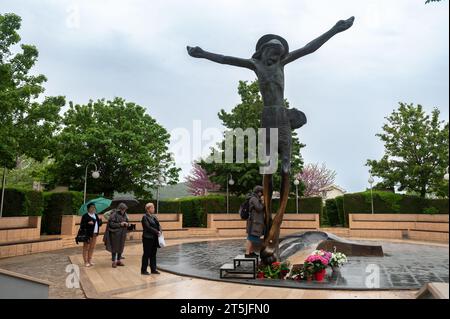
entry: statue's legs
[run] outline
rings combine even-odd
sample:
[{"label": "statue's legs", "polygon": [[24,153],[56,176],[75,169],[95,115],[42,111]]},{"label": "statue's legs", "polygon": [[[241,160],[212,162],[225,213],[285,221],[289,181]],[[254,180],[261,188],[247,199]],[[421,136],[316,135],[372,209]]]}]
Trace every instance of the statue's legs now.
[{"label": "statue's legs", "polygon": [[[272,205],[266,203],[266,227],[270,225],[268,233],[266,231],[264,245],[260,253],[261,259],[264,264],[271,264],[271,263],[279,260],[279,254],[278,254],[280,230],[289,197],[290,181],[290,173],[291,165],[290,161],[291,157],[291,131],[281,131],[279,143],[279,151],[282,166],[281,173],[280,205],[280,206],[271,224],[267,224],[268,216],[268,208]],[[264,177],[264,190],[266,190],[266,183],[269,184],[267,174]],[[269,186],[267,186],[267,191],[269,191]],[[270,183],[272,178],[270,175]],[[270,215],[271,210],[269,212]]]},{"label": "statue's legs", "polygon": [[273,180],[272,175],[267,174],[263,176],[263,190],[265,209],[265,230],[264,239],[268,239],[269,231],[271,227],[272,223],[272,204],[273,184]]},{"label": "statue's legs", "polygon": [[[280,196],[280,206],[275,217],[274,217],[268,232],[265,236],[264,246],[261,252],[261,259],[264,264],[271,264],[271,263],[279,260],[278,250],[280,230],[288,200],[289,190],[290,184],[289,173],[282,172],[282,182]],[[267,204],[266,207],[267,210]]]}]

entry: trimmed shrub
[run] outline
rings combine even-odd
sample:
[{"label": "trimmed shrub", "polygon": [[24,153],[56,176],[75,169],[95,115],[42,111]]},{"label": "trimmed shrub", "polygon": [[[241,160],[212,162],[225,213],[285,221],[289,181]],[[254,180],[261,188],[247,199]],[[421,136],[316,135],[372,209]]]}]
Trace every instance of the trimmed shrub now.
[{"label": "trimmed shrub", "polygon": [[339,225],[339,218],[337,206],[336,201],[335,199],[328,199],[330,200],[326,200],[326,213],[328,222],[330,226],[336,226],[338,223]]},{"label": "trimmed shrub", "polygon": [[[207,223],[207,214],[222,213],[226,213],[226,196],[220,195],[210,195],[208,196],[198,196],[188,197],[177,200],[159,202],[159,213],[176,213],[181,212],[183,215],[183,227],[206,227]],[[321,214],[323,204],[321,198],[318,197],[314,198],[303,198],[299,199],[299,213],[314,213]],[[244,201],[246,197],[229,196],[229,214],[237,214],[241,205]],[[286,213],[296,213],[295,199],[289,199],[286,211]],[[145,202],[142,201],[140,207],[131,208],[130,213],[143,213]],[[279,206],[279,199],[273,199],[273,210],[275,213]],[[156,204],[156,201],[152,200]]]},{"label": "trimmed shrub", "polygon": [[[44,193],[44,197],[45,205],[44,214],[42,220],[42,232],[46,234],[60,234],[62,217],[64,215],[77,215],[78,211],[80,207],[83,203],[83,193],[79,192],[69,191],[70,192],[52,193]],[[87,200],[92,199],[87,196]]]},{"label": "trimmed shrub", "polygon": [[323,227],[327,227],[331,226],[331,225],[328,219],[327,206],[323,206],[322,210],[322,214],[320,216],[320,226]]},{"label": "trimmed shrub", "polygon": [[[374,191],[373,196],[374,214],[449,214],[449,199],[429,199],[416,196],[397,194],[390,192]],[[364,213],[368,214],[372,213],[371,203],[372,201],[370,191],[360,193],[348,194],[344,194],[345,214],[348,223],[348,215],[353,214]]]},{"label": "trimmed shrub", "polygon": [[344,197],[342,196],[340,196],[335,198],[336,205],[338,213],[338,218],[339,222],[338,225],[346,227],[348,227],[349,222],[348,221],[348,215],[345,210],[346,208],[344,205]]},{"label": "trimmed shrub", "polygon": [[[299,213],[308,214],[317,214],[321,215],[322,213],[323,205],[323,201],[321,197],[306,197],[304,198],[300,198],[299,201]],[[295,198],[293,201],[294,201],[295,204]]]},{"label": "trimmed shrub", "polygon": [[24,216],[42,216],[44,209],[44,201],[42,193],[36,191],[17,188],[5,188],[4,202],[3,213],[3,217]]},{"label": "trimmed shrub", "polygon": [[204,204],[204,201],[202,197],[190,197],[179,200],[180,208],[181,213],[182,211],[183,217],[183,227],[206,227],[207,222],[207,218],[204,206],[201,204]]},{"label": "trimmed shrub", "polygon": [[[374,191],[373,193],[374,213],[383,214],[422,214],[430,211],[430,208],[434,208],[434,212],[438,214],[449,214],[449,203],[448,199],[429,199],[416,196],[397,194],[389,192]],[[371,195],[369,191],[360,193],[348,194],[344,194],[345,202],[345,209],[347,214],[356,213],[371,213]]]}]

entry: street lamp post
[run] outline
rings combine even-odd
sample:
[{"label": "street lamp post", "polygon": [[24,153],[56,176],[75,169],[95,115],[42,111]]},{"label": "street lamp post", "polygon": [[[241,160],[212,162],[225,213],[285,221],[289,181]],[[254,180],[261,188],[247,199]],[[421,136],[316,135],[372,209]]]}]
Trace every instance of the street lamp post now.
[{"label": "street lamp post", "polygon": [[295,177],[294,184],[296,188],[296,214],[299,214],[299,210],[298,195],[298,186],[300,183],[297,177],[296,179]]},{"label": "street lamp post", "polygon": [[97,165],[94,163],[90,163],[86,165],[85,172],[84,190],[84,203],[86,203],[86,199],[87,183],[87,178],[88,168],[90,165],[94,165],[95,169],[96,170],[92,171],[92,175],[91,173],[92,178],[97,179],[100,177],[100,173],[98,169],[97,170]]},{"label": "street lamp post", "polygon": [[226,207],[227,215],[229,212],[229,185],[232,186],[234,185],[234,181],[230,172],[227,176],[227,185],[226,189],[227,195],[226,203]]},{"label": "street lamp post", "polygon": [[159,205],[160,189],[161,185],[164,183],[165,179],[163,176],[159,176],[158,179],[157,196],[156,215],[157,214],[159,213]]},{"label": "street lamp post", "polygon": [[374,180],[372,176],[371,174],[368,180],[369,184],[370,184],[371,196],[371,206],[372,214],[374,214],[374,210],[373,193],[373,186]]}]

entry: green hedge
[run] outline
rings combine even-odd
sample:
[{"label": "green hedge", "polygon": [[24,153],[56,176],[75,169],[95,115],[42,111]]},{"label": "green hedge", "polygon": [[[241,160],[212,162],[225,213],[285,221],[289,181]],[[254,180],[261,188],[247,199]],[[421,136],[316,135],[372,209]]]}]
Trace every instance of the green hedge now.
[{"label": "green hedge", "polygon": [[44,201],[42,193],[37,191],[21,189],[17,188],[5,188],[4,204],[3,211],[3,217],[24,216],[42,216],[44,209]]},{"label": "green hedge", "polygon": [[[419,197],[380,191],[373,191],[374,214],[449,214],[449,199],[425,199]],[[332,226],[340,225],[348,227],[349,223],[349,214],[354,214],[363,213],[368,214],[372,213],[371,202],[371,197],[370,190],[366,192],[348,194],[332,199],[326,201],[326,212],[329,224]]]},{"label": "green hedge", "polygon": [[60,234],[62,215],[76,215],[80,207],[83,203],[83,193],[79,192],[69,191],[70,192],[52,193],[44,193],[45,207],[44,214],[42,220],[42,232],[46,234]]},{"label": "green hedge", "polygon": [[[449,214],[449,203],[448,199],[426,199],[415,196],[403,195],[389,192],[373,191],[374,213],[403,214],[418,214],[429,213],[433,211],[438,214]],[[355,213],[371,213],[371,196],[370,192],[361,192],[363,193],[346,194],[344,195],[345,205],[346,214]]]},{"label": "green hedge", "polygon": [[338,222],[339,220],[338,226],[343,226],[348,227],[348,215],[345,210],[346,208],[344,198],[343,196],[340,196],[335,198],[338,214]]},{"label": "green hedge", "polygon": [[326,200],[325,207],[324,211],[326,212],[326,217],[329,225],[331,226],[335,226],[339,224],[339,218],[337,206],[336,201],[335,199],[328,199],[330,200]]},{"label": "green hedge", "polygon": [[[174,213],[181,212],[183,215],[183,227],[207,227],[207,214],[222,213],[226,213],[226,196],[220,195],[210,195],[208,196],[196,196],[183,198],[178,200],[159,201],[159,213]],[[323,205],[321,198],[301,198],[299,201],[299,213],[316,213],[321,214]],[[229,201],[229,213],[238,213],[240,206],[246,198],[244,197],[230,196]],[[285,213],[296,213],[295,199],[289,199]],[[139,206],[130,209],[131,213],[143,213],[146,201],[141,201]],[[275,212],[279,206],[279,199],[273,199],[273,211]],[[150,202],[157,204],[153,199]]]},{"label": "green hedge", "polygon": [[327,207],[325,204],[322,208],[322,213],[319,219],[321,228],[322,227],[329,227],[331,226],[328,218]]}]

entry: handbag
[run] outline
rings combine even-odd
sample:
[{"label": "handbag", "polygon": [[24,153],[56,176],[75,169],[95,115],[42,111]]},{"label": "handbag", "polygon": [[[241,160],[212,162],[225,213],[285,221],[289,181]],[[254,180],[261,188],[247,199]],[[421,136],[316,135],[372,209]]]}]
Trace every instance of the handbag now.
[{"label": "handbag", "polygon": [[161,232],[161,234],[158,238],[158,240],[160,248],[162,248],[166,246],[165,239],[164,240],[164,236]]},{"label": "handbag", "polygon": [[90,241],[90,237],[86,234],[86,230],[84,228],[80,228],[77,235],[75,239],[76,244],[78,245],[80,241],[81,242],[85,243],[84,242],[88,243]]}]

